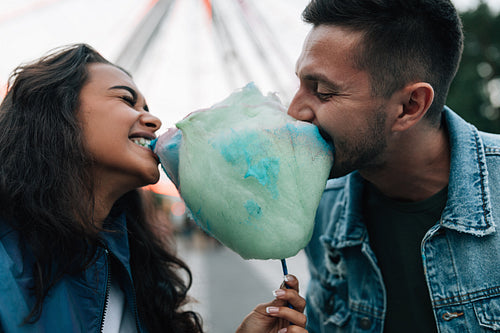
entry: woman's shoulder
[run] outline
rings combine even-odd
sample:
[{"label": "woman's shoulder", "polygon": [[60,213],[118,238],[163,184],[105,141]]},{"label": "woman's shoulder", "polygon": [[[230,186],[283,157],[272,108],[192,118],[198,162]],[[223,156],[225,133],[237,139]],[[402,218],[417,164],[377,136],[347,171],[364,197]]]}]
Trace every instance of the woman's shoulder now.
[{"label": "woman's shoulder", "polygon": [[25,261],[29,259],[27,255],[22,251],[27,247],[21,246],[21,238],[18,231],[16,231],[6,219],[0,217],[0,270],[5,271],[5,268],[13,274],[24,272]]}]

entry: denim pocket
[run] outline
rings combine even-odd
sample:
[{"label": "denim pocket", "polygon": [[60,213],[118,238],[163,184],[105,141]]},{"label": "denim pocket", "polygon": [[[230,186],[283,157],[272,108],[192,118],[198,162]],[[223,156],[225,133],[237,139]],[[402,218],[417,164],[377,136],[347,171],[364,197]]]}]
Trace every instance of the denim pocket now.
[{"label": "denim pocket", "polygon": [[308,296],[309,300],[309,305],[315,313],[319,314],[323,325],[334,325],[338,327],[344,326],[350,318],[350,313],[345,296],[337,286],[326,286],[322,283],[316,280],[311,280],[311,283]]},{"label": "denim pocket", "polygon": [[500,330],[500,296],[484,299],[473,302],[474,310],[480,326],[492,330]]}]

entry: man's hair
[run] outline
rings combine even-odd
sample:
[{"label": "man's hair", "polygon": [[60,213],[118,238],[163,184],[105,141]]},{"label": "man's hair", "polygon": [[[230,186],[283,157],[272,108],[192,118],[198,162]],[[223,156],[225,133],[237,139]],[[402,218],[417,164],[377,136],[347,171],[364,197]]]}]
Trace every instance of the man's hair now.
[{"label": "man's hair", "polygon": [[312,0],[302,13],[304,21],[315,25],[334,25],[360,32],[364,35],[353,57],[355,68],[367,71],[370,75],[373,94],[377,96],[388,97],[409,83],[422,81],[431,84],[435,92],[434,101],[426,115],[437,120],[445,103],[450,85],[456,73],[463,48],[463,36],[461,20],[450,0]]}]

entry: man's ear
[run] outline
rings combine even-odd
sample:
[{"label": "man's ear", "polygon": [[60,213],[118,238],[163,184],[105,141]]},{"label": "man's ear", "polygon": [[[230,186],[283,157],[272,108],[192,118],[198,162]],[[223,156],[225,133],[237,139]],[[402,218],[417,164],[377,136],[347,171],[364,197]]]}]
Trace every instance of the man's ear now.
[{"label": "man's ear", "polygon": [[417,82],[408,85],[401,90],[401,101],[402,103],[398,117],[394,123],[393,127],[393,131],[404,131],[410,128],[420,121],[423,116],[425,115],[432,103],[434,98],[434,91],[431,85],[425,82]]}]

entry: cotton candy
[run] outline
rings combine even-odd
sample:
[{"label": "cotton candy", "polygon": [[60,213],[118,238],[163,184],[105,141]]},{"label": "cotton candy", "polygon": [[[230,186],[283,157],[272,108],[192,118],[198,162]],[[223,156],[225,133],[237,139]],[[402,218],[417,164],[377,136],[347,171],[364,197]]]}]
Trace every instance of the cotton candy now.
[{"label": "cotton candy", "polygon": [[315,214],[333,162],[333,147],[322,138],[317,127],[309,123],[296,120],[288,115],[277,97],[273,95],[263,96],[255,85],[250,84],[209,109],[194,113],[176,124],[177,129],[170,130],[159,138],[155,150],[167,175],[173,180],[197,224],[208,233],[245,259],[281,259],[293,256],[306,246],[312,235]]}]

